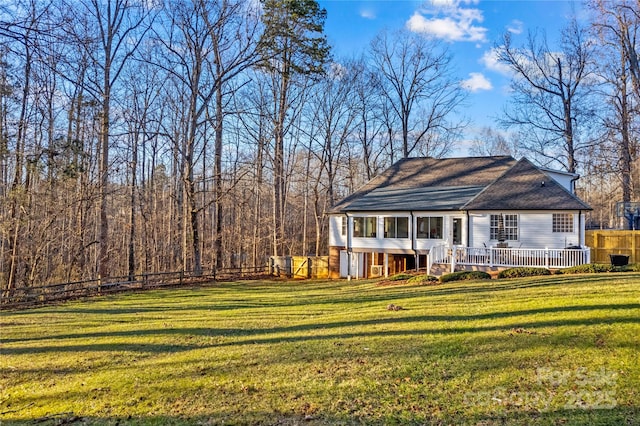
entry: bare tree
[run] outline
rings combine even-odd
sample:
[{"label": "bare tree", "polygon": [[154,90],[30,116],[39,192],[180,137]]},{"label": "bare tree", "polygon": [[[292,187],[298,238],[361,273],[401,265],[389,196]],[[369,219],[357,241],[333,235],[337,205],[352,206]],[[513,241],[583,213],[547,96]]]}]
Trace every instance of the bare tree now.
[{"label": "bare tree", "polygon": [[[269,172],[268,139],[271,134],[272,116],[270,112],[271,100],[271,89],[268,76],[259,70],[255,70],[250,74],[252,82],[238,91],[233,99],[236,105],[233,109],[240,112],[233,117],[238,121],[238,127],[253,149],[249,149],[245,154],[251,166],[251,178],[249,186],[251,194],[253,209],[249,220],[252,225],[250,242],[252,259],[255,266],[272,250],[265,250],[264,241],[273,241],[273,221],[266,218],[273,218],[269,206],[273,207],[273,203],[267,203],[268,187],[267,183]],[[270,191],[273,192],[273,184]]]},{"label": "bare tree", "polygon": [[306,186],[310,185],[313,193],[313,208],[315,227],[315,249],[316,256],[320,256],[321,246],[321,239],[324,228],[324,218],[327,208],[336,203],[334,187],[338,169],[344,159],[344,155],[347,150],[347,143],[352,133],[357,114],[354,93],[356,87],[355,82],[360,68],[353,63],[347,61],[344,65],[336,63],[332,64],[325,78],[313,87],[307,110],[308,119],[303,122],[303,131],[306,135],[308,155],[305,180]]},{"label": "bare tree", "polygon": [[[175,135],[180,139],[175,141],[179,151],[186,204],[185,215],[190,226],[191,248],[193,255],[193,270],[199,274],[202,270],[200,218],[204,205],[198,205],[197,197],[196,168],[199,157],[205,160],[207,150],[208,130],[212,124],[214,135],[214,172],[216,213],[215,256],[217,266],[221,266],[223,258],[222,245],[223,204],[220,199],[223,195],[222,178],[223,126],[230,89],[229,83],[259,60],[255,52],[257,44],[258,29],[255,12],[243,2],[226,0],[212,3],[204,1],[172,3],[168,16],[171,24],[169,38],[163,36],[164,28],[158,29],[157,38],[164,46],[169,62],[156,62],[157,66],[164,68],[175,80],[187,98],[187,106],[184,119],[185,128]],[[187,269],[186,246],[183,250],[183,267]],[[201,172],[203,183],[206,170],[203,166]],[[183,235],[188,235],[185,228]]]},{"label": "bare tree", "polygon": [[601,30],[608,32],[614,37],[620,51],[626,60],[634,92],[639,99],[640,97],[640,55],[638,43],[638,23],[640,20],[640,0],[623,0],[619,1],[603,0],[592,0],[591,7],[600,14],[594,22],[595,26]]},{"label": "bare tree", "polygon": [[593,45],[584,29],[573,19],[562,32],[560,42],[560,49],[556,51],[550,48],[545,35],[530,33],[525,47],[520,48],[514,47],[510,33],[505,34],[498,49],[499,60],[510,67],[514,73],[511,84],[513,98],[502,122],[507,127],[517,127],[526,139],[521,142],[549,162],[558,162],[570,172],[576,172],[579,152],[589,143],[579,139],[579,127],[583,118],[588,115],[586,98],[589,84],[593,82]]},{"label": "bare tree", "polygon": [[86,83],[86,88],[101,104],[100,123],[100,156],[99,179],[100,183],[99,228],[99,244],[98,277],[103,278],[110,276],[109,243],[109,208],[108,201],[109,189],[111,124],[112,93],[123,71],[143,39],[149,27],[146,23],[150,12],[144,4],[129,0],[118,0],[103,2],[96,0],[84,0],[71,3],[62,3],[61,7],[71,14],[67,31],[74,47],[80,50],[89,61],[92,73]]},{"label": "bare tree", "polygon": [[[49,30],[48,7],[44,7],[35,0],[17,1],[9,11],[2,9],[0,20],[0,34],[3,47],[3,87],[2,126],[0,140],[0,166],[2,170],[3,180],[8,180],[9,168],[6,163],[9,155],[9,140],[13,140],[13,178],[7,191],[5,184],[3,192],[10,197],[4,201],[8,224],[2,243],[3,250],[0,254],[4,261],[5,253],[9,253],[8,270],[6,276],[7,288],[15,286],[19,276],[25,277],[27,270],[27,264],[21,261],[21,242],[25,224],[28,228],[31,224],[29,217],[31,213],[29,206],[32,200],[30,193],[34,183],[30,179],[34,170],[35,161],[27,161],[27,144],[29,129],[29,119],[37,97],[33,84],[38,40]],[[15,125],[10,125],[8,118],[8,95],[13,93],[17,99],[16,107],[17,113],[14,117]],[[11,68],[15,69],[14,84],[10,83],[7,71]],[[31,156],[31,160],[40,159],[36,156]],[[15,62],[11,63],[9,58],[13,58]]]},{"label": "bare tree", "polygon": [[483,127],[480,130],[477,138],[472,140],[472,144],[469,149],[469,151],[472,155],[483,156],[508,155],[515,157],[517,157],[519,153],[517,143],[512,139],[508,139],[508,135],[490,127]]},{"label": "bare tree", "polygon": [[[463,99],[464,93],[458,81],[454,78],[451,56],[446,48],[434,39],[427,39],[420,35],[401,30],[391,35],[384,31],[371,42],[371,54],[373,66],[378,73],[383,93],[399,122],[402,142],[402,158],[409,156],[419,147],[424,155],[429,155],[433,149],[438,150],[440,143],[449,143],[447,134],[458,129],[458,125],[447,121],[455,109]],[[389,127],[389,135],[393,131]]]},{"label": "bare tree", "polygon": [[214,174],[216,206],[216,229],[214,245],[216,263],[216,267],[221,268],[223,264],[222,236],[223,232],[222,227],[224,214],[221,199],[223,195],[223,169],[222,165],[225,107],[232,92],[237,91],[237,87],[228,84],[243,72],[257,63],[260,59],[256,51],[260,25],[258,25],[257,12],[244,2],[224,0],[220,4],[218,9],[214,8],[213,13],[204,15],[204,21],[207,27],[213,52],[212,71],[215,80],[215,117],[214,122],[215,144]]},{"label": "bare tree", "polygon": [[634,135],[634,127],[638,111],[637,106],[640,101],[640,89],[639,82],[640,72],[638,68],[637,39],[640,28],[640,16],[637,10],[638,2],[630,0],[621,1],[595,0],[589,5],[594,13],[593,26],[601,45],[598,71],[604,81],[604,95],[611,107],[602,112],[604,126],[606,130],[606,140],[613,141],[615,154],[606,164],[619,176],[623,202],[631,202],[633,189],[632,166],[637,156],[637,141]]},{"label": "bare tree", "polygon": [[[353,107],[357,114],[354,125],[354,137],[360,142],[361,154],[364,165],[364,171],[367,180],[372,179],[385,164],[382,160],[384,150],[381,142],[385,140],[385,121],[381,117],[386,103],[380,101],[383,97],[381,91],[381,86],[376,73],[371,70],[363,58],[351,64],[355,77],[353,93]],[[394,128],[390,125],[386,129]],[[393,153],[393,149],[389,150]]]}]

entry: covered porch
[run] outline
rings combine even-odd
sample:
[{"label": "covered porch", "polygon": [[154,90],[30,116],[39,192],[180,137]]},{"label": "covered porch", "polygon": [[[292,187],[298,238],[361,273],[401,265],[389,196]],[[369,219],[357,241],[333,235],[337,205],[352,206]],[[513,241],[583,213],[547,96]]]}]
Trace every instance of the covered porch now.
[{"label": "covered porch", "polygon": [[454,272],[456,268],[463,269],[467,267],[505,268],[518,267],[533,267],[551,269],[561,269],[590,263],[590,249],[586,247],[574,247],[559,249],[548,249],[486,247],[478,248],[474,247],[438,245],[431,249],[427,257],[427,270],[431,271],[433,265],[447,265],[450,272]]}]

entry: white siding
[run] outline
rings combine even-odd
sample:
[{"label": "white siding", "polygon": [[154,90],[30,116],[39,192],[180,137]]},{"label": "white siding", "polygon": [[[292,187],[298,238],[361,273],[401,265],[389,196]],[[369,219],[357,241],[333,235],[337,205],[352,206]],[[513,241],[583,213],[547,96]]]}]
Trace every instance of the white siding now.
[{"label": "white siding", "polygon": [[[410,213],[404,212],[385,212],[384,214],[376,213],[361,213],[349,215],[353,217],[368,217],[375,216],[377,219],[377,224],[376,237],[360,238],[352,237],[352,249],[359,249],[369,251],[373,251],[381,249],[391,251],[395,250],[402,251],[407,251],[411,250],[411,237],[413,230],[413,225],[409,223],[409,238],[384,238],[384,217],[405,217],[410,218]],[[350,225],[352,226],[352,219]]]},{"label": "white siding", "polygon": [[330,215],[329,218],[329,246],[346,247],[347,241],[347,235],[341,235],[342,225],[342,219],[347,216],[341,215]]},{"label": "white siding", "polygon": [[566,172],[552,170],[546,169],[542,169],[548,175],[572,193],[574,194],[572,180],[576,179],[576,175],[570,174]]},{"label": "white siding", "polygon": [[[377,229],[376,238],[359,238],[353,237],[351,243],[351,248],[356,250],[373,251],[379,250],[405,252],[410,252],[412,248],[412,237],[414,233],[415,225],[415,220],[411,221],[411,212],[399,211],[397,212],[368,212],[350,213],[349,225],[353,230],[353,217],[376,217]],[[409,238],[384,238],[384,217],[405,217],[409,219]],[[329,246],[347,246],[347,236],[341,236],[342,217],[345,215],[335,215],[329,217]],[[442,212],[437,215],[442,216]],[[419,215],[428,215],[421,213]]]},{"label": "white siding", "polygon": [[[408,252],[413,248],[423,251],[444,243],[451,245],[453,218],[458,218],[462,220],[461,238],[463,245],[467,240],[467,226],[465,212],[439,212],[431,211],[413,212],[413,219],[411,212],[399,212],[386,212],[382,214],[378,212],[350,214],[349,226],[353,227],[353,217],[369,217],[373,216],[377,218],[377,230],[375,238],[352,238],[351,247],[356,250],[374,251],[378,250]],[[443,217],[443,234],[441,239],[416,239],[415,232],[418,217]],[[384,217],[407,217],[409,221],[409,238],[384,238]],[[329,229],[329,246],[347,246],[347,237],[340,235],[343,215],[330,216]]]},{"label": "white siding", "polygon": [[467,240],[467,232],[466,215],[462,212],[450,212],[425,211],[421,212],[414,212],[414,218],[413,229],[416,229],[418,217],[443,217],[443,234],[441,239],[415,239],[415,249],[421,251],[428,250],[435,246],[442,244],[446,244],[450,245],[452,241],[452,230],[453,218],[458,218],[462,219],[462,243],[464,244]]},{"label": "white siding", "polygon": [[[518,214],[518,240],[508,242],[511,247],[534,248],[562,248],[572,245],[579,245],[580,225],[578,213],[573,211],[574,231],[569,233],[553,233],[552,228],[552,218],[553,212],[543,211],[497,211],[489,212],[469,212],[469,224],[470,234],[467,241],[467,217],[465,213],[455,212],[413,212],[413,221],[409,212],[377,213],[361,213],[350,215],[352,217],[368,217],[375,216],[377,220],[377,230],[375,238],[352,238],[351,248],[356,250],[371,251],[381,250],[407,252],[414,248],[419,251],[427,250],[438,244],[451,244],[453,218],[462,218],[462,243],[472,247],[495,246],[498,242],[490,239],[490,214]],[[443,217],[443,239],[415,239],[415,233],[417,217]],[[384,217],[409,217],[409,238],[384,238]],[[347,247],[347,235],[341,235],[343,215],[332,215],[329,219],[329,246]],[[351,217],[348,225],[353,226]]]},{"label": "white siding", "polygon": [[471,228],[472,238],[469,243],[470,247],[495,246],[497,241],[489,239],[490,233],[490,214],[518,214],[518,241],[507,241],[511,247],[534,248],[563,248],[567,246],[580,244],[579,237],[579,222],[578,213],[572,212],[574,224],[574,231],[570,233],[554,233],[552,226],[552,216],[554,212],[539,212],[533,211],[519,212],[506,211],[502,212],[482,212],[470,213]]}]

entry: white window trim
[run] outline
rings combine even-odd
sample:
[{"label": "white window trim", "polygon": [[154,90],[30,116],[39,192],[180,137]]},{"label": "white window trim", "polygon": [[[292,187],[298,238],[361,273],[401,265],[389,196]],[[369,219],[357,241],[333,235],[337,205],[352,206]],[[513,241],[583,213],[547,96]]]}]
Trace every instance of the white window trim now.
[{"label": "white window trim", "polygon": [[[573,213],[564,213],[561,212],[557,213],[552,213],[552,233],[575,233],[575,222]],[[570,230],[556,230],[556,216],[563,216],[559,223],[559,228],[564,228],[570,220]],[[565,221],[568,217],[569,221]]]},{"label": "white window trim", "polygon": [[[520,241],[520,232],[521,224],[520,215],[516,213],[491,213],[489,216],[489,231],[490,241],[498,241],[497,238],[491,238],[492,228],[493,228],[492,223],[492,216],[496,216],[500,215],[507,216],[516,216],[517,225],[515,226],[516,232],[516,239],[505,239],[505,242],[510,242],[514,241],[516,242]],[[505,222],[505,230],[506,232],[507,226]],[[514,227],[509,227],[512,228]]]}]

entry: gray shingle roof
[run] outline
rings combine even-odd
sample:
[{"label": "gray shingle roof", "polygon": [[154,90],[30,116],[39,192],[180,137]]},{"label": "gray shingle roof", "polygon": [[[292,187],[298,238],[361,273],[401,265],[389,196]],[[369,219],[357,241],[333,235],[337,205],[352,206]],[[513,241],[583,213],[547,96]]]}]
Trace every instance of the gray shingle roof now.
[{"label": "gray shingle roof", "polygon": [[470,201],[463,206],[463,210],[592,210],[589,206],[544,172],[539,169],[527,159],[523,158]]},{"label": "gray shingle roof", "polygon": [[515,164],[516,160],[509,156],[497,156],[495,157],[482,157],[439,159],[431,158],[411,158],[400,160],[380,175],[370,181],[354,193],[337,203],[332,210],[333,213],[356,211],[440,210],[458,210],[498,177]]},{"label": "gray shingle roof", "polygon": [[[425,211],[478,210],[579,210],[591,209],[549,176],[538,169],[526,159],[518,161],[508,155],[488,157],[454,158],[445,159],[423,158],[411,158],[400,160],[380,175],[366,184],[353,194],[338,202],[332,209],[331,213],[375,211],[400,211],[421,210]],[[545,180],[545,186],[541,187],[541,180]]]}]

